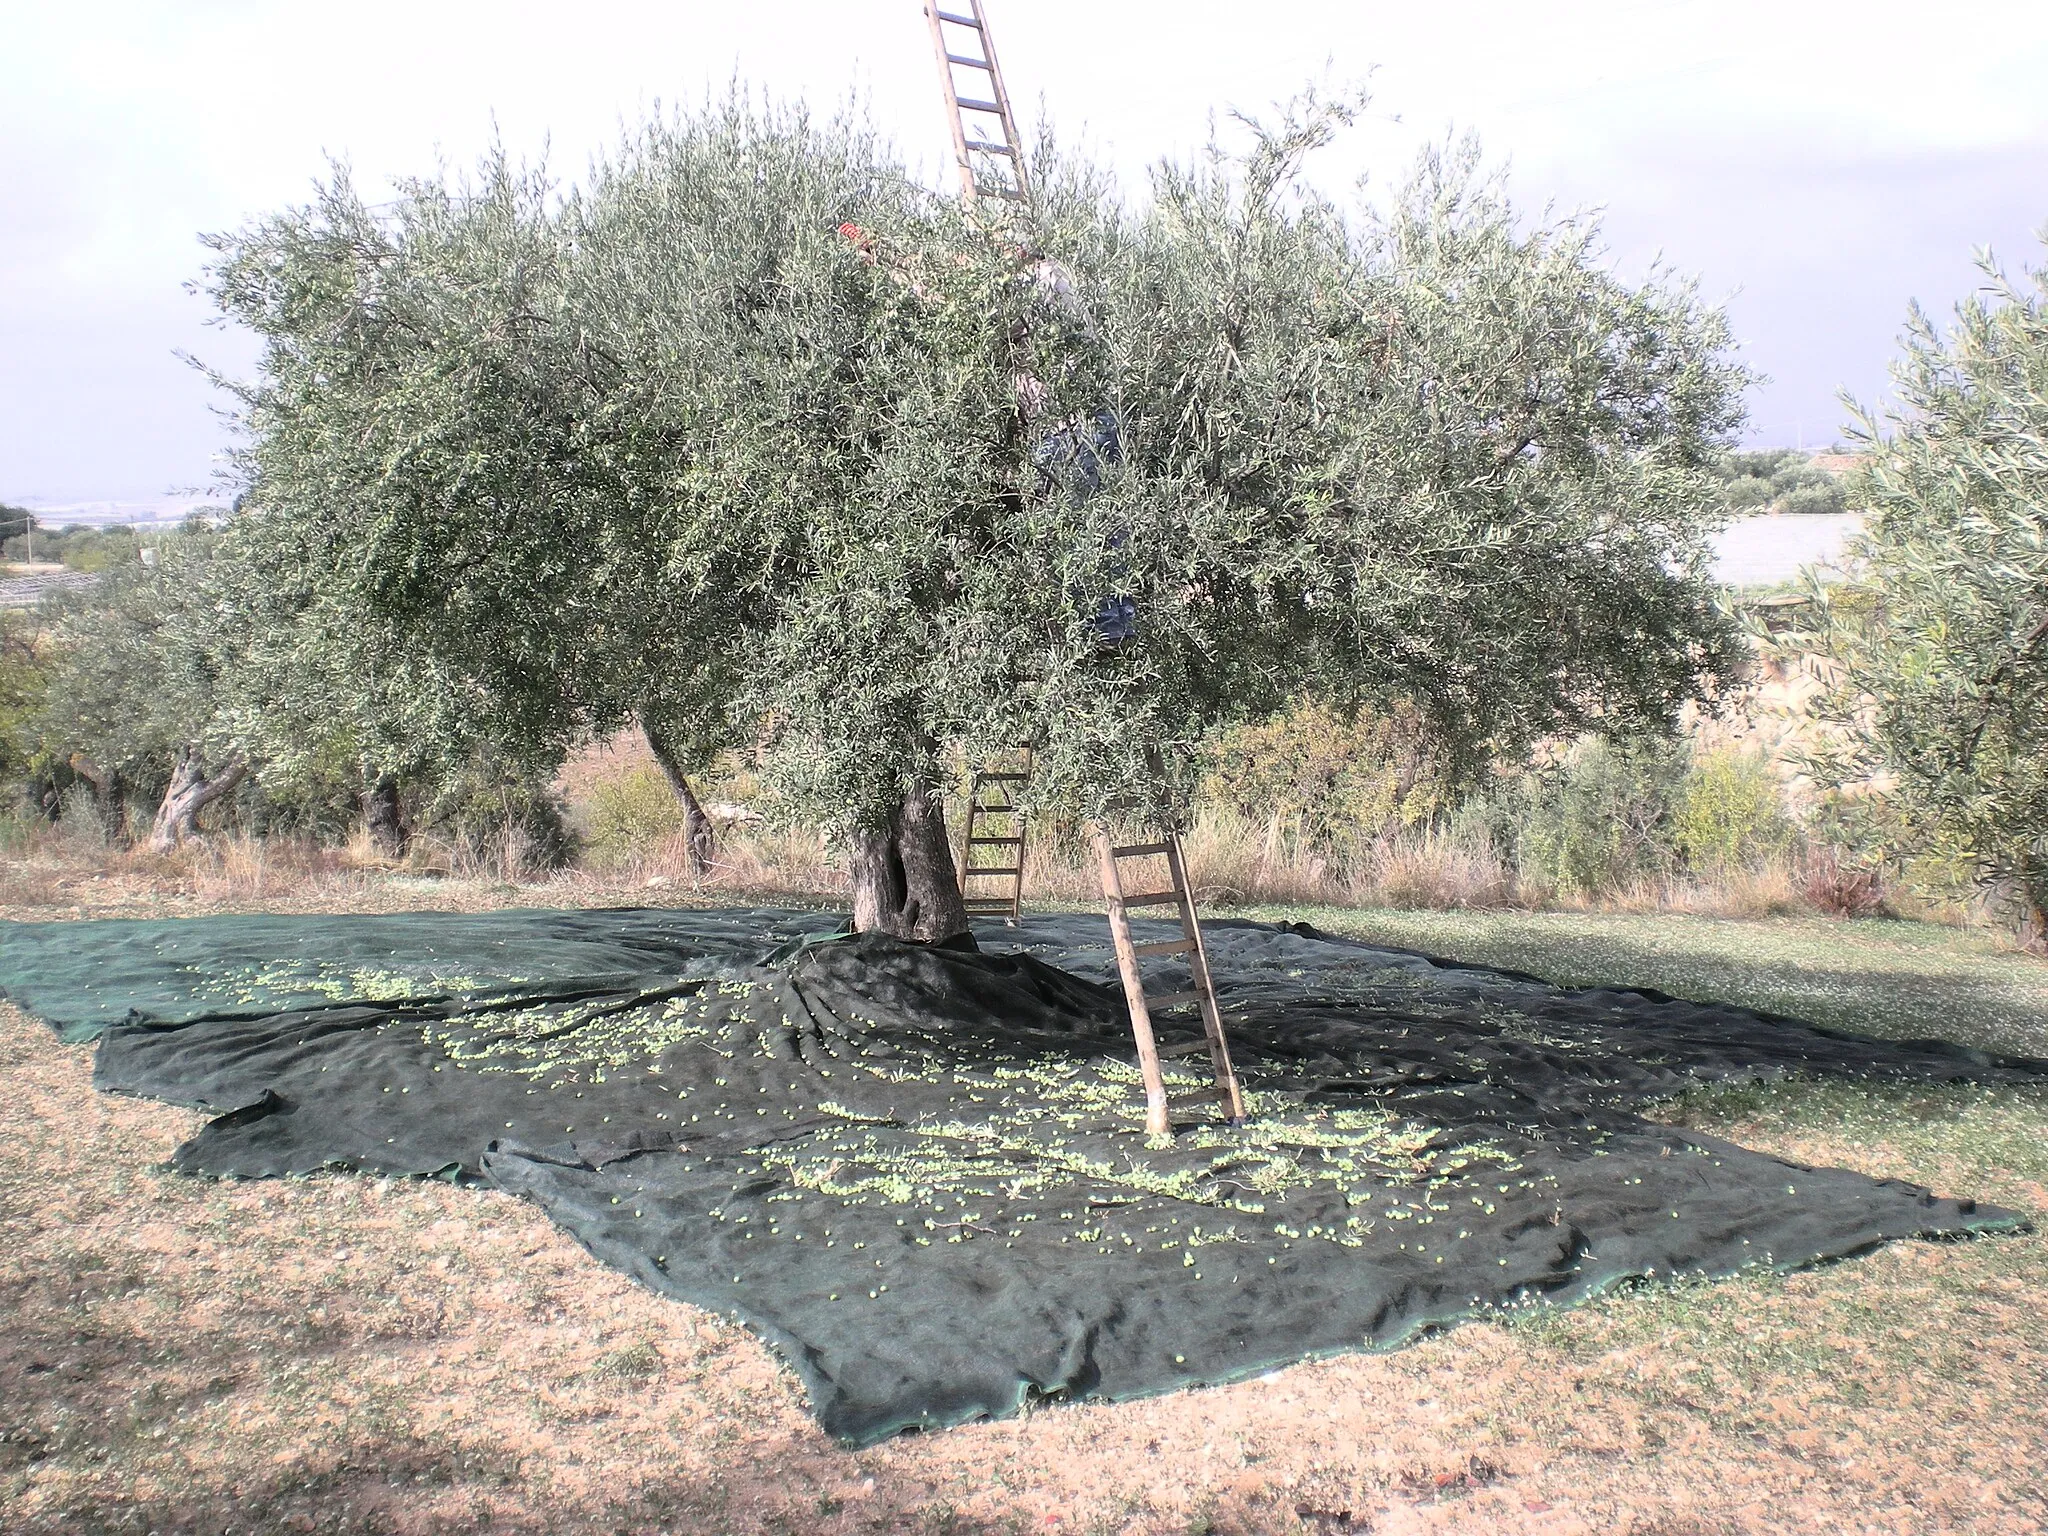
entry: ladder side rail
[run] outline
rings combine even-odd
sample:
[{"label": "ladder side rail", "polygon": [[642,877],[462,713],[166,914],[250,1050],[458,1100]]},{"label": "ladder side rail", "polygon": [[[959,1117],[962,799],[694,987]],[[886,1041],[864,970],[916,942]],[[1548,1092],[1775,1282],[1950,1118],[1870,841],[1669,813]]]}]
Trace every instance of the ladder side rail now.
[{"label": "ladder side rail", "polygon": [[981,776],[978,772],[971,780],[959,861],[960,883],[963,896],[966,892],[967,881],[971,874],[976,824],[978,818],[981,783]]},{"label": "ladder side rail", "polygon": [[[1028,201],[1030,194],[1023,147],[1017,130],[999,60],[981,0],[970,0],[972,13],[979,24],[979,35],[992,87],[992,94],[1009,148],[1009,154],[1016,183],[1015,194],[1019,201]],[[960,123],[956,110],[955,123]]]},{"label": "ladder side rail", "polygon": [[[1020,921],[1026,859],[1026,818],[1018,803],[1018,796],[1015,788],[1006,788],[1005,794],[1011,820],[1011,833],[1018,839],[1014,849],[1015,876],[1012,889],[1010,918],[1012,922]],[[1021,751],[1021,768],[1026,777],[1023,782],[1028,784],[1030,775],[1035,767],[1031,748],[1027,745]]]},{"label": "ladder side rail", "polygon": [[[957,166],[961,179],[963,200],[971,205],[976,199],[977,189],[967,143],[966,132],[949,58],[950,51],[943,32],[937,0],[927,0],[925,10],[938,63]],[[1000,80],[997,85],[1000,100]],[[977,6],[975,12],[978,21],[979,13]]]},{"label": "ladder side rail", "polygon": [[1199,1002],[1217,1084],[1219,1098],[1231,1123],[1241,1122],[1245,1117],[1242,1091],[1232,1063],[1189,880],[1179,831],[1170,828],[1165,832],[1166,854],[1174,889],[1179,898],[1182,925],[1191,945],[1187,957]]},{"label": "ladder side rail", "polygon": [[1142,982],[1142,977],[1123,902],[1121,880],[1108,831],[1097,822],[1093,830],[1112,939],[1125,994],[1146,1094],[1146,1128],[1149,1135],[1171,1135],[1171,1126],[1163,1076]]}]

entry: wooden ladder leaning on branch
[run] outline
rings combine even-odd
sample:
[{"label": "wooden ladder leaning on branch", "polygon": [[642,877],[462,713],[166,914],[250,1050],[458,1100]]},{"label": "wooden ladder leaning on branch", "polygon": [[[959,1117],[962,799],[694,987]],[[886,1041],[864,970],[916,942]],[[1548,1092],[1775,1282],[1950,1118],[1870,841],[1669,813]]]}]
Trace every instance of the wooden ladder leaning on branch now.
[{"label": "wooden ladder leaning on branch", "polygon": [[[1169,830],[1156,842],[1117,847],[1099,824],[1094,832],[1111,929],[1146,1090],[1148,1134],[1169,1135],[1172,1127],[1151,1010],[1198,1006],[1205,1038],[1166,1049],[1168,1058],[1208,1050],[1216,1086],[1180,1103],[1215,1102],[1231,1125],[1244,1121],[1243,1094],[1231,1063],[1178,835]],[[1027,204],[1031,195],[1025,156],[981,0],[925,0],[924,6],[941,78],[963,198],[970,205],[985,195]],[[969,916],[1000,916],[1013,923],[1020,915],[1026,828],[1017,793],[1029,781],[1031,764],[1027,751],[1020,772],[979,771],[972,780],[960,869],[962,901]],[[1177,940],[1140,944],[1133,942],[1127,908],[1172,904],[1183,932]],[[1147,995],[1141,964],[1143,958],[1184,956],[1192,986],[1166,996]],[[1119,863],[1148,857],[1166,858],[1169,890],[1125,896]],[[975,863],[976,850],[994,850],[995,863]],[[1007,888],[993,891],[971,882],[1006,881]],[[966,71],[967,90],[956,71]]]},{"label": "wooden ladder leaning on branch", "polygon": [[[981,0],[961,0],[949,11],[937,0],[927,0],[925,8],[942,81],[964,200],[970,203],[985,195],[1022,202],[1029,198],[1025,159]],[[967,70],[970,88],[964,93],[954,71]]]},{"label": "wooden ladder leaning on branch", "polygon": [[[1098,824],[1093,832],[1113,943],[1129,1010],[1146,1097],[1148,1135],[1171,1135],[1171,1109],[1214,1103],[1228,1124],[1241,1124],[1246,1117],[1242,1089],[1232,1065],[1178,833],[1168,830],[1155,842],[1115,846],[1107,830]],[[1169,1104],[1160,1062],[1207,1051],[1215,1086]],[[1202,1039],[1161,1049],[1153,1036],[1153,1010],[1198,1007],[1203,1030]],[[1183,930],[1179,938],[1138,944],[1131,933],[1129,909],[1171,906]],[[1188,988],[1162,995],[1146,992],[1141,961],[1152,958],[1182,957],[1191,977]],[[1122,864],[1145,859],[1164,859],[1168,873],[1167,889],[1129,895],[1124,890]]]},{"label": "wooden ladder leaning on branch", "polygon": [[[969,917],[1001,917],[1014,924],[1021,915],[1026,819],[1017,801],[1017,791],[1030,777],[1030,755],[1027,749],[1022,755],[1021,771],[980,771],[971,780],[959,873],[962,900]],[[977,850],[985,851],[995,862],[976,862]]]}]

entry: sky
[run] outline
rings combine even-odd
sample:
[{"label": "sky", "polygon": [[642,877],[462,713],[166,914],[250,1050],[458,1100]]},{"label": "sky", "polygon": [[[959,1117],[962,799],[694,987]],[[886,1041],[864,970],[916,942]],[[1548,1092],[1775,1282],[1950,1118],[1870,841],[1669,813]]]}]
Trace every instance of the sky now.
[{"label": "sky", "polygon": [[[1602,208],[1610,260],[1629,279],[1663,260],[1728,308],[1746,363],[1770,378],[1750,394],[1750,444],[1818,447],[1842,435],[1841,389],[1879,399],[1910,300],[1941,314],[1980,283],[1972,251],[1988,245],[2009,270],[2041,264],[2048,184],[2048,3],[1988,0],[1563,3],[1181,0],[985,0],[1010,91],[1027,123],[1041,115],[1139,187],[1150,163],[1199,150],[1217,113],[1266,110],[1311,79],[1372,82],[1373,110],[1311,173],[1331,192],[1388,187],[1422,148],[1450,133],[1475,133],[1521,207]],[[53,508],[208,495],[229,433],[215,392],[181,354],[242,374],[256,356],[248,337],[208,325],[200,237],[304,200],[331,161],[346,162],[363,186],[471,164],[494,137],[567,179],[657,103],[692,102],[734,80],[828,108],[853,96],[937,183],[949,142],[926,25],[917,0],[776,0],[771,4],[374,0],[337,4],[0,2],[0,500]]]}]

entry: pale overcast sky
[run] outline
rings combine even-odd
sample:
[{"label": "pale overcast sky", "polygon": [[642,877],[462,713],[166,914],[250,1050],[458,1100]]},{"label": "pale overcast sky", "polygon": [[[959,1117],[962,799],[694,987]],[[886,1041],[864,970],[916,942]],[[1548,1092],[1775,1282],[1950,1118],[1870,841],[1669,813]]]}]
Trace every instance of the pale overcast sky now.
[{"label": "pale overcast sky", "polygon": [[[1837,389],[1876,394],[1910,298],[1943,312],[1975,283],[1971,248],[1988,243],[2010,268],[2041,262],[2037,233],[2048,221],[2048,4],[1787,0],[1391,4],[1306,0],[1278,4],[986,0],[1013,97],[1139,180],[1146,163],[1200,144],[1212,109],[1265,107],[1317,74],[1373,78],[1377,110],[1318,176],[1339,189],[1362,169],[1383,181],[1446,129],[1476,131],[1492,159],[1509,162],[1518,203],[1604,206],[1615,263],[1635,274],[1658,252],[1729,304],[1748,362],[1774,379],[1752,397],[1752,443],[1826,443],[1840,431]],[[493,132],[567,176],[655,100],[693,99],[733,77],[826,106],[864,92],[878,121],[937,175],[947,136],[918,0],[779,0],[772,5],[586,0],[580,7],[505,0],[360,0],[351,4],[0,2],[0,499],[46,504],[145,500],[209,482],[224,435],[203,382],[174,356],[181,349],[237,369],[252,355],[243,338],[205,327],[205,304],[183,291],[204,259],[196,236],[304,198],[329,156],[349,161],[364,186],[473,159]]]}]

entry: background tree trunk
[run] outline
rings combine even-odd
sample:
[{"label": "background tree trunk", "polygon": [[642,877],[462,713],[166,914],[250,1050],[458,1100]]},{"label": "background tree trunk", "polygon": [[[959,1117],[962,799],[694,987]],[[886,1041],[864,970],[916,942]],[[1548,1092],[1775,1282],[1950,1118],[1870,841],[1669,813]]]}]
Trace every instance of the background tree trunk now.
[{"label": "background tree trunk", "polygon": [[716,849],[715,831],[676,755],[656,728],[643,721],[643,732],[653,756],[683,808],[684,814],[687,866],[691,876],[700,878],[709,872]]},{"label": "background tree trunk", "polygon": [[197,816],[210,804],[232,791],[246,775],[246,763],[238,754],[212,780],[206,777],[200,748],[190,745],[180,748],[169,786],[156,816],[149,843],[152,851],[167,852],[188,838],[198,836]]},{"label": "background tree trunk", "polygon": [[933,786],[919,785],[893,814],[888,828],[854,830],[849,841],[855,928],[923,942],[937,942],[970,933],[940,801]]},{"label": "background tree trunk", "polygon": [[403,857],[409,843],[410,832],[404,821],[396,776],[386,773],[378,776],[361,794],[361,806],[369,836],[380,853],[389,858]]},{"label": "background tree trunk", "polygon": [[92,788],[106,834],[110,842],[123,842],[127,834],[123,787],[119,770],[103,768],[83,752],[73,752],[67,763],[75,774]]}]

